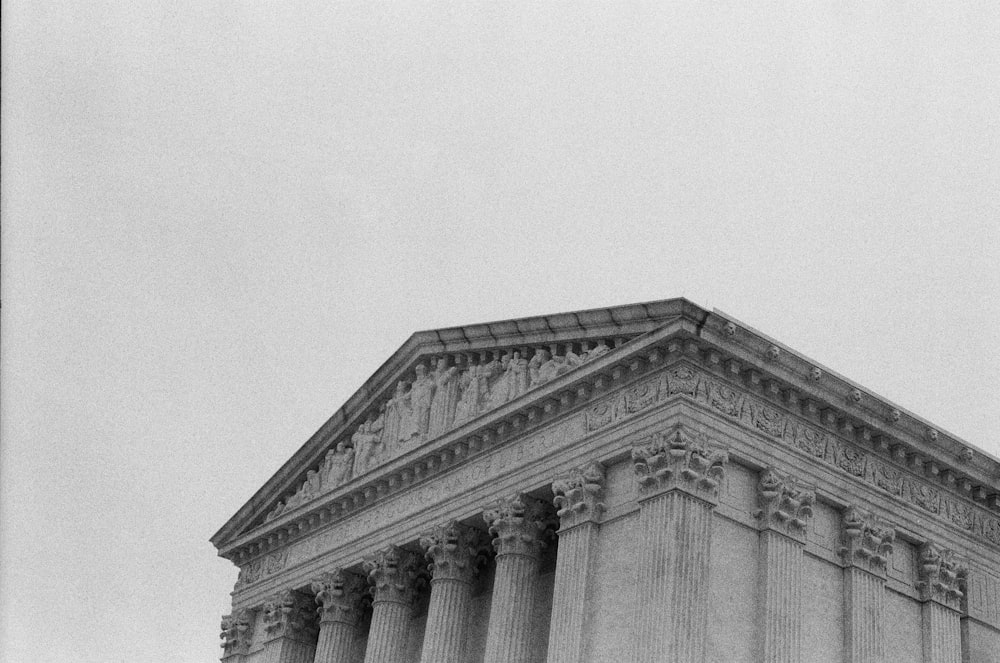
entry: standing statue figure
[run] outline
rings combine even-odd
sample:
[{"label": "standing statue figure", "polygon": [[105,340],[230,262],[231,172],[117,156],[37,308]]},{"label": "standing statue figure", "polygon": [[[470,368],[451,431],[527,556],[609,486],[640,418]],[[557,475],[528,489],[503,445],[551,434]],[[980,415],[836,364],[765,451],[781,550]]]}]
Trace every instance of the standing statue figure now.
[{"label": "standing statue figure", "polygon": [[533,356],[528,365],[529,381],[529,388],[534,388],[542,384],[547,380],[542,377],[541,370],[544,365],[549,361],[550,357],[549,352],[544,349],[539,349]]},{"label": "standing statue figure", "polygon": [[328,451],[323,464],[323,491],[328,492],[349,480],[352,474],[354,457],[356,452],[354,448],[349,447],[343,442],[338,442],[335,448]]},{"label": "standing statue figure", "polygon": [[457,405],[454,420],[456,426],[475,417],[479,412],[487,395],[487,366],[472,365],[461,375],[460,382],[461,397]]},{"label": "standing statue figure", "polygon": [[528,363],[527,359],[522,358],[520,352],[514,351],[507,370],[510,375],[508,387],[508,401],[516,398],[527,391],[529,386],[529,382]]},{"label": "standing statue figure", "polygon": [[440,358],[437,363],[437,367],[432,377],[435,387],[430,410],[428,436],[432,438],[443,433],[451,428],[460,395],[460,387],[458,375],[459,369],[455,367],[448,368],[446,358]]},{"label": "standing statue figure", "polygon": [[384,436],[380,437],[372,431],[373,423],[369,420],[360,425],[351,440],[354,446],[352,475],[356,478],[379,464],[385,455],[385,447]]},{"label": "standing statue figure", "polygon": [[426,366],[421,363],[416,366],[416,377],[411,387],[410,394],[410,403],[413,418],[411,432],[411,436],[417,436],[423,439],[427,439],[430,425],[431,409],[436,387],[434,377],[428,374]]},{"label": "standing statue figure", "polygon": [[498,363],[494,359],[489,374],[492,379],[489,385],[489,395],[486,409],[492,410],[506,403],[509,399],[509,386],[510,378],[509,367],[511,358],[510,355],[505,354]]},{"label": "standing statue figure", "polygon": [[394,396],[386,404],[384,416],[383,444],[390,453],[395,450],[399,442],[408,438],[412,419],[410,408],[410,394],[406,391],[407,383],[403,381],[398,381]]}]

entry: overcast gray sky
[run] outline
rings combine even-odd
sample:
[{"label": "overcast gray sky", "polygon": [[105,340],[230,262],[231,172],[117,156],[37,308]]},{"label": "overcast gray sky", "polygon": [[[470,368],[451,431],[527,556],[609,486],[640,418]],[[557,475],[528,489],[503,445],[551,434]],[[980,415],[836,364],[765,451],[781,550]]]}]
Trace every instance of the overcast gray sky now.
[{"label": "overcast gray sky", "polygon": [[219,657],[218,630],[237,571],[207,543],[210,537],[414,330],[681,296],[728,313],[996,455],[1000,428],[1000,9],[995,2],[677,3],[669,8],[651,4],[199,2],[6,2],[3,11],[2,545],[0,658],[6,661],[203,662]]}]

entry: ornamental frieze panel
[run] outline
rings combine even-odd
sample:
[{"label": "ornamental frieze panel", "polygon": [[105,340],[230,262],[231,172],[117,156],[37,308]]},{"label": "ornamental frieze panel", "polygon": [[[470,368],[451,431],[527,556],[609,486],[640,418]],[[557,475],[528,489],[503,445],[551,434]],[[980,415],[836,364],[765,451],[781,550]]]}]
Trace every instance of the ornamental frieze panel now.
[{"label": "ornamental frieze panel", "polygon": [[[774,406],[763,399],[736,388],[697,368],[682,363],[589,406],[586,411],[588,432],[596,432],[648,409],[675,395],[686,395],[722,414],[821,461],[825,464],[899,498],[959,528],[994,544],[1000,545],[1000,520],[977,506],[950,495],[946,489],[927,483],[870,452],[842,439]],[[633,405],[643,403],[640,409]]]}]

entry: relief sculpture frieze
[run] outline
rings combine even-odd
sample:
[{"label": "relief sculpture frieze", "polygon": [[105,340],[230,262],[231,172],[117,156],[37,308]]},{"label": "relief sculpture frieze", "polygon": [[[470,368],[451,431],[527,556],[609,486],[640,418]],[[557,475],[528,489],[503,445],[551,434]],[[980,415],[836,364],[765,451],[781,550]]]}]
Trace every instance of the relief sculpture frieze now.
[{"label": "relief sculpture frieze", "polygon": [[588,431],[597,431],[654,406],[677,394],[689,396],[723,414],[811,456],[838,470],[868,483],[993,544],[1000,545],[1000,520],[984,510],[918,478],[858,446],[808,423],[798,417],[773,406],[763,399],[727,384],[717,377],[687,364],[679,364],[590,406],[586,411]]}]

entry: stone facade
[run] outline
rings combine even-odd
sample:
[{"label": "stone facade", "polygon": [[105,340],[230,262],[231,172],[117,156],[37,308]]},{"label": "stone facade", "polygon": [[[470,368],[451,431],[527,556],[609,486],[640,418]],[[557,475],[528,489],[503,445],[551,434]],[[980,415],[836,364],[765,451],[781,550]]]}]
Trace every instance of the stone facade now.
[{"label": "stone facade", "polygon": [[211,540],[240,570],[230,613],[222,619],[222,660],[231,663],[294,662],[490,663],[669,662],[1000,662],[1000,462],[735,321],[680,299],[417,333],[375,374]]}]

